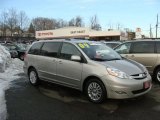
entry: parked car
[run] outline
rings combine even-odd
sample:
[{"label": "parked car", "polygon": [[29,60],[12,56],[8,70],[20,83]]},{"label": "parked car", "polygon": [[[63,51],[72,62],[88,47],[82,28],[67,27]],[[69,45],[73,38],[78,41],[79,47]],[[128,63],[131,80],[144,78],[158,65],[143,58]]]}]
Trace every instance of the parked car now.
[{"label": "parked car", "polygon": [[96,103],[99,103],[105,100],[105,98],[109,98],[120,99],[136,97],[144,94],[150,91],[151,87],[151,78],[146,68],[142,65],[138,63],[128,59],[124,59],[117,53],[114,50],[99,42],[86,41],[80,40],[47,40],[43,41],[44,40],[37,42],[33,43],[29,50],[28,50],[24,59],[24,72],[28,75],[30,83],[33,85],[38,85],[40,79],[42,80],[51,82],[73,88],[80,90],[85,92],[89,100]]},{"label": "parked car", "polygon": [[134,60],[142,64],[147,68],[149,72],[153,77],[153,79],[159,82],[160,84],[160,41],[158,40],[138,40],[134,41],[129,41],[124,43],[120,45],[115,48],[115,51],[122,55],[122,56],[127,58],[130,59]]},{"label": "parked car", "polygon": [[4,46],[4,47],[8,52],[9,50],[9,52],[11,56],[11,58],[17,58],[18,56],[18,52],[15,50],[11,50],[7,47],[2,44],[0,45]]},{"label": "parked car", "polygon": [[7,47],[9,50],[12,57],[14,58],[18,57],[20,60],[24,60],[24,56],[26,51],[26,48],[24,44],[20,44],[10,43],[5,43],[7,44],[3,44],[3,46]]},{"label": "parked car", "polygon": [[104,41],[103,43],[112,48],[114,48],[122,43],[123,42],[117,41]]}]

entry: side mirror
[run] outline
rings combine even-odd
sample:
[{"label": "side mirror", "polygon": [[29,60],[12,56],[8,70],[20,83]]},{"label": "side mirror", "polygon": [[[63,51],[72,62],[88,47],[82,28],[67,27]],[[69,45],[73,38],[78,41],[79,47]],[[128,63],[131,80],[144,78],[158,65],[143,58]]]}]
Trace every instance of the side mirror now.
[{"label": "side mirror", "polygon": [[81,57],[76,55],[72,55],[71,58],[72,61],[75,61],[80,62],[81,61]]}]

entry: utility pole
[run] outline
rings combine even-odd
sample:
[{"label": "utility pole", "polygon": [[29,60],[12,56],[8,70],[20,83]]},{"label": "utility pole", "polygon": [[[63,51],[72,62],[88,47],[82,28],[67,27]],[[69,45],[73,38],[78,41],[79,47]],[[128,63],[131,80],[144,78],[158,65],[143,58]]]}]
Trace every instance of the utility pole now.
[{"label": "utility pole", "polygon": [[156,37],[157,39],[157,35],[158,27],[158,15],[157,13],[157,18],[156,29]]},{"label": "utility pole", "polygon": [[151,23],[150,26],[150,38],[153,38],[152,30]]}]

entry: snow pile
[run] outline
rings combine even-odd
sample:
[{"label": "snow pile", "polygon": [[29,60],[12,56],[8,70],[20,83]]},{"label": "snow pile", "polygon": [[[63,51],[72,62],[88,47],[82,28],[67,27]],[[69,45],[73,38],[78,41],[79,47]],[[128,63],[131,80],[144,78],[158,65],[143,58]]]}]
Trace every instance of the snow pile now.
[{"label": "snow pile", "polygon": [[9,67],[11,60],[11,56],[9,52],[9,51],[6,50],[4,46],[0,45],[0,72],[4,72],[5,71],[7,67]]},{"label": "snow pile", "polygon": [[23,62],[18,59],[13,59],[9,62],[11,62],[10,66],[4,71],[6,72],[0,73],[0,120],[6,120],[7,116],[6,104],[5,95],[5,90],[9,89],[10,86],[10,82],[20,77],[16,74],[22,73],[23,71]]}]

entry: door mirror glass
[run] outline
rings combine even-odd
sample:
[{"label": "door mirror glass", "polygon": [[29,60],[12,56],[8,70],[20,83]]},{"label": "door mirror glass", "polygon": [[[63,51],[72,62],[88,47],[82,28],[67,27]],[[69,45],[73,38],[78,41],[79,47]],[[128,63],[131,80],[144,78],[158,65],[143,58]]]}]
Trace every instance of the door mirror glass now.
[{"label": "door mirror glass", "polygon": [[72,61],[75,61],[80,62],[81,61],[81,57],[76,55],[72,55],[71,58]]}]

